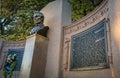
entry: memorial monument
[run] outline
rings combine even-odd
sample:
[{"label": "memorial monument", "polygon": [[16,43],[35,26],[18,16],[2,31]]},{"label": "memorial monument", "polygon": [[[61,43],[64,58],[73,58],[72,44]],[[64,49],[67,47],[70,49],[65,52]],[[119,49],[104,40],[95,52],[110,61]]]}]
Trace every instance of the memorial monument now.
[{"label": "memorial monument", "polygon": [[[26,42],[19,42],[19,44],[13,42],[9,42],[2,40],[0,40],[0,47],[1,53],[3,58],[0,58],[0,66],[1,68],[4,62],[5,54],[6,53],[7,54],[8,49],[10,49],[14,47],[20,48],[25,46],[24,54],[21,68],[20,72],[20,76],[18,73],[19,78],[120,78],[120,42],[120,8],[119,10],[120,5],[120,1],[118,0],[105,0],[93,11],[86,16],[79,20],[71,24],[71,6],[68,2],[67,0],[56,0],[50,3],[41,10],[42,14],[37,11],[36,11],[34,15],[35,25],[31,30],[28,37],[27,38]],[[50,29],[47,37],[47,33],[48,27],[45,26],[49,26]],[[21,43],[26,43],[26,45],[21,45]],[[44,13],[45,18],[46,19],[42,18]],[[40,33],[45,30],[43,29],[46,28],[44,33]],[[43,25],[43,20],[44,20],[44,24]]]}]

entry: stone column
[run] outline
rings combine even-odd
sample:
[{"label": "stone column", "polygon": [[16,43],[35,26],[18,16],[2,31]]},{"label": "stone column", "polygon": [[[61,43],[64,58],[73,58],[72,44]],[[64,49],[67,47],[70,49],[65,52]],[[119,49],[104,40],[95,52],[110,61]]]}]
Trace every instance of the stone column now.
[{"label": "stone column", "polygon": [[120,78],[120,72],[119,74],[120,70],[120,0],[108,0],[109,6],[108,4],[109,8],[109,16],[108,17],[110,21],[110,25],[111,39],[111,48],[113,59],[112,57],[113,63],[113,77],[111,78]]},{"label": "stone column", "polygon": [[63,27],[71,24],[71,5],[66,1],[68,0],[57,0],[55,1],[54,1],[50,3],[41,10],[41,11],[45,16],[45,22],[44,22],[47,27],[48,25],[50,29],[49,30],[48,36],[49,40],[48,49],[47,61],[46,66],[45,78],[60,78],[62,70],[61,68],[63,67],[60,66],[62,62],[62,49],[63,45],[62,47],[63,43],[62,45],[63,41]]},{"label": "stone column", "polygon": [[37,34],[33,34],[33,35],[27,37],[25,48],[23,59],[20,72],[20,77],[18,78],[44,78],[45,71],[46,61],[47,50],[48,38],[42,36]]}]

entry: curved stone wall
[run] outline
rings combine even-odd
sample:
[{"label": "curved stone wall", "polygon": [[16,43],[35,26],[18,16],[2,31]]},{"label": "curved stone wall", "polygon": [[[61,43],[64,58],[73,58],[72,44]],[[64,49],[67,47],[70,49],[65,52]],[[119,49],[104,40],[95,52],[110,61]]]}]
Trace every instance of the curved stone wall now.
[{"label": "curved stone wall", "polygon": [[72,36],[73,36],[79,33],[79,34],[82,33],[87,30],[93,27],[94,27],[102,21],[104,20],[106,24],[106,28],[105,32],[107,37],[107,42],[106,44],[108,45],[107,56],[105,56],[109,59],[107,60],[110,60],[109,57],[111,53],[110,48],[110,35],[109,28],[110,30],[109,21],[108,23],[109,15],[108,17],[109,12],[108,1],[106,0],[104,2],[93,11],[86,16],[80,20],[70,25],[64,27],[64,41],[63,46],[64,44],[63,51],[63,70],[64,78],[111,78],[111,65],[109,62],[110,66],[110,67],[104,69],[90,70],[71,70],[70,63],[71,65],[71,54]]}]

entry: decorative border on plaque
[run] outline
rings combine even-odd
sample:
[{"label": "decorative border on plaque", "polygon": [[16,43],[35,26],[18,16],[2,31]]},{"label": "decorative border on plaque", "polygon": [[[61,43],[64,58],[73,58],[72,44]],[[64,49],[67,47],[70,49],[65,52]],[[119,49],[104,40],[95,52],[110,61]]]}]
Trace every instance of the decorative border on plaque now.
[{"label": "decorative border on plaque", "polygon": [[108,61],[107,46],[107,40],[106,25],[106,21],[105,19],[103,20],[96,25],[84,31],[72,36],[71,39],[71,45],[70,60],[70,70],[85,70],[92,69],[107,68],[109,67]]}]

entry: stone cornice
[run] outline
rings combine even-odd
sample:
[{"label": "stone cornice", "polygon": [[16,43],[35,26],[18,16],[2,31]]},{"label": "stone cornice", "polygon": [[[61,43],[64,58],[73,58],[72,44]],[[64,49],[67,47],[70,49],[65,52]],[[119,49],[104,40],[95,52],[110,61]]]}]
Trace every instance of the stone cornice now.
[{"label": "stone cornice", "polygon": [[94,10],[87,15],[81,19],[75,22],[70,25],[64,27],[64,35],[67,34],[69,34],[80,29],[85,27],[94,23],[98,20],[101,20],[105,18],[104,16],[108,11],[108,6],[107,5],[108,1],[106,0],[104,1]]}]

